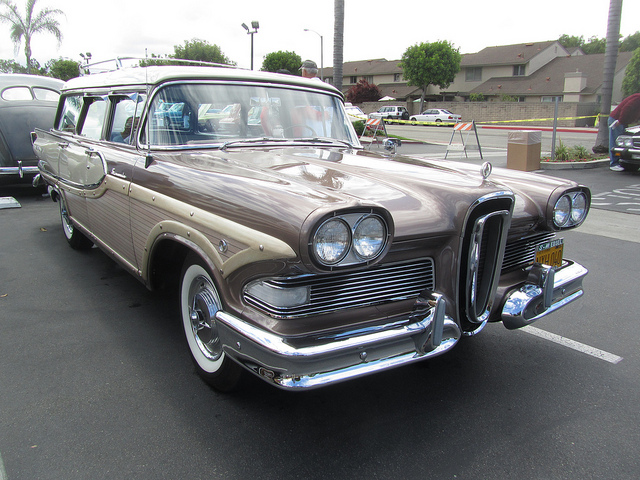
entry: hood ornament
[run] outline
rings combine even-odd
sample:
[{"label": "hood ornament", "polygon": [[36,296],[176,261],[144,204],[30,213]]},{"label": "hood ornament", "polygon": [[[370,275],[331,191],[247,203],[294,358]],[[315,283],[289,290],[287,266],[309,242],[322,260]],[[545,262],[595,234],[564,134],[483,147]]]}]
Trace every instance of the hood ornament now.
[{"label": "hood ornament", "polygon": [[484,162],[481,167],[481,171],[480,172],[483,178],[483,179],[487,179],[490,175],[492,171],[492,166],[490,162]]}]

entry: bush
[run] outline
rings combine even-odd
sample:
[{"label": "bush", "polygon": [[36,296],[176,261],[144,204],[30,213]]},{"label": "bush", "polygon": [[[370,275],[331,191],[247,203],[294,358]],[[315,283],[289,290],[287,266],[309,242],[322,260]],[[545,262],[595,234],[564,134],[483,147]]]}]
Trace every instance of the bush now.
[{"label": "bush", "polygon": [[556,147],[555,152],[555,156],[556,160],[564,161],[569,160],[570,153],[569,148],[561,141],[563,140],[559,140],[559,145]]},{"label": "bush", "polygon": [[357,121],[353,123],[353,125],[358,136],[362,136],[364,132],[365,128],[365,121]]}]

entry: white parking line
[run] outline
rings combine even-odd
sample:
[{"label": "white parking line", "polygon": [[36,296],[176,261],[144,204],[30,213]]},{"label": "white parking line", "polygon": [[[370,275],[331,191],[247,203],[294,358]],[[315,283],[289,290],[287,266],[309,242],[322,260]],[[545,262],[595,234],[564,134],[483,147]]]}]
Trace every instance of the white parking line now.
[{"label": "white parking line", "polygon": [[8,480],[8,478],[5,471],[4,466],[2,459],[2,457],[0,454],[0,480]]},{"label": "white parking line", "polygon": [[597,358],[611,363],[616,364],[623,360],[623,358],[607,352],[572,340],[531,326],[526,326],[520,329],[530,334],[553,342]]}]

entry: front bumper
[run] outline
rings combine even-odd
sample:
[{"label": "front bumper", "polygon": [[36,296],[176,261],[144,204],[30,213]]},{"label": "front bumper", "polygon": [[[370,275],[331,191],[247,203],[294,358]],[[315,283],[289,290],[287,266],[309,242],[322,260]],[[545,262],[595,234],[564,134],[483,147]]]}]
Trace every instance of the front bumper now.
[{"label": "front bumper", "polygon": [[633,165],[640,165],[640,149],[633,147],[615,147],[611,149],[614,156],[618,157],[620,160]]},{"label": "front bumper", "polygon": [[425,291],[418,299],[410,315],[405,318],[392,319],[383,325],[329,335],[319,335],[313,339],[305,338],[305,343],[300,343],[300,339],[282,337],[254,326],[223,311],[217,312],[218,330],[227,355],[266,381],[285,389],[308,389],[342,381],[430,358],[441,354],[451,349],[461,337],[461,330],[454,320],[445,315],[446,305],[443,296]]},{"label": "front bumper", "polygon": [[546,265],[534,264],[524,285],[505,294],[501,318],[504,325],[507,329],[516,329],[530,324],[542,317],[551,313],[582,296],[583,292],[582,282],[588,271],[584,266],[566,259],[566,264],[558,270]]}]

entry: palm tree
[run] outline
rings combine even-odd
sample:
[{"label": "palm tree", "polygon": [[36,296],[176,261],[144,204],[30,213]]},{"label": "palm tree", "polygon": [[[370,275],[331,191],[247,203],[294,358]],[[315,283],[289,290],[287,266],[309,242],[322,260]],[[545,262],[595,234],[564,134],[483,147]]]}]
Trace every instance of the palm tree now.
[{"label": "palm tree", "polygon": [[343,43],[344,21],[344,0],[334,0],[334,41],[333,64],[333,84],[338,90],[342,91],[343,77]]},{"label": "palm tree", "polygon": [[613,83],[619,45],[619,35],[621,18],[622,0],[610,0],[610,4],[608,18],[606,44],[603,75],[601,110],[601,114],[596,142],[592,150],[596,153],[603,153],[608,152],[609,138],[609,132],[607,118],[611,110]]},{"label": "palm tree", "polygon": [[0,6],[6,6],[5,10],[0,13],[0,21],[11,25],[10,32],[10,37],[15,46],[16,54],[19,49],[23,38],[25,45],[24,50],[27,63],[27,72],[30,73],[31,69],[31,40],[34,34],[46,32],[53,34],[60,44],[62,40],[62,34],[60,30],[60,23],[54,17],[60,14],[64,15],[63,10],[55,9],[45,8],[39,12],[34,12],[35,5],[38,0],[27,0],[26,6],[25,17],[21,16],[16,5],[11,0],[0,0]]}]

